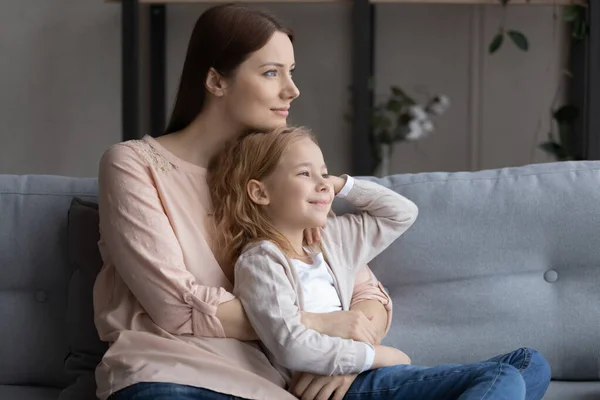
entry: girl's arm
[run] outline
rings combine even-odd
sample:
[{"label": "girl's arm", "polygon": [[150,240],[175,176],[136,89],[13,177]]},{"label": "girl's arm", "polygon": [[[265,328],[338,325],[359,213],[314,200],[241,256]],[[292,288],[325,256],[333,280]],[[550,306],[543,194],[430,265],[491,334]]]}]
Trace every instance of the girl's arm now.
[{"label": "girl's arm", "polygon": [[[324,375],[342,375],[361,372],[372,365],[366,365],[369,344],[325,335],[304,326],[301,321],[301,313],[297,306],[296,292],[285,271],[286,259],[276,245],[268,242],[262,242],[247,251],[239,258],[235,268],[235,284],[234,293],[240,300],[259,338],[268,349],[277,364],[294,371],[301,371]],[[384,352],[378,356],[376,351],[374,362],[378,362]]]},{"label": "girl's arm", "polygon": [[392,317],[392,301],[368,266],[364,266],[357,273],[350,306],[350,312],[344,311],[337,311],[329,313],[302,313],[302,322],[308,327],[326,335],[367,342],[373,344],[379,344],[385,336],[390,328]]},{"label": "girl's arm", "polygon": [[418,213],[418,208],[412,201],[394,191],[374,182],[356,179],[347,176],[343,178],[337,177],[331,177],[337,197],[343,197],[357,209],[358,213],[348,213],[329,219],[326,227],[323,231],[323,238],[328,244],[339,247],[340,263],[355,271],[362,267],[382,252],[407,230],[416,220]]}]

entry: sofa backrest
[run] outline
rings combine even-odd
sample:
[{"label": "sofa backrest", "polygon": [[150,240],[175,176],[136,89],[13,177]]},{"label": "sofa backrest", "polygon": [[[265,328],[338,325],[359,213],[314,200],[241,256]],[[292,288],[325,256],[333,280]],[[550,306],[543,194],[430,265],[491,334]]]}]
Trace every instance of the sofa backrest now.
[{"label": "sofa backrest", "polygon": [[95,179],[48,176],[26,176],[0,175],[0,384],[55,386],[63,387],[69,380],[64,371],[63,362],[68,352],[68,334],[66,326],[67,286],[72,270],[67,253],[67,214],[73,197],[95,200],[97,184]]},{"label": "sofa backrest", "polygon": [[[416,364],[461,363],[477,361],[524,346],[536,348],[550,360],[554,379],[577,380],[598,380],[600,353],[600,162],[581,162],[552,163],[477,172],[408,174],[389,177],[379,180],[416,203],[420,211],[415,224],[389,248],[371,263],[372,269],[389,291],[394,301],[394,312],[392,328],[384,343],[391,344],[406,351]],[[337,212],[351,210],[345,202],[337,202]]]},{"label": "sofa backrest", "polygon": [[[405,350],[417,364],[460,363],[479,360],[523,346],[536,348],[550,360],[554,379],[598,380],[600,348],[600,181],[600,161],[544,164],[477,172],[404,174],[378,180],[414,201],[420,208],[419,216],[412,228],[369,265],[394,299],[394,316],[391,330],[384,342]],[[73,197],[95,201],[97,189],[96,179],[43,176],[0,176],[0,340],[0,384],[63,386],[72,381],[62,365],[73,345],[79,355],[91,351],[97,361],[99,348],[95,342],[69,337],[67,314],[67,288],[74,269],[67,250],[67,214]],[[97,231],[78,238],[89,242],[76,245],[84,252],[96,247]],[[90,312],[89,319],[74,325],[82,327],[87,338],[93,317]],[[343,201],[336,200],[335,211],[339,213],[353,210]],[[86,308],[72,310],[78,319]],[[88,277],[80,288],[91,286]],[[70,257],[85,258],[80,253]]]}]

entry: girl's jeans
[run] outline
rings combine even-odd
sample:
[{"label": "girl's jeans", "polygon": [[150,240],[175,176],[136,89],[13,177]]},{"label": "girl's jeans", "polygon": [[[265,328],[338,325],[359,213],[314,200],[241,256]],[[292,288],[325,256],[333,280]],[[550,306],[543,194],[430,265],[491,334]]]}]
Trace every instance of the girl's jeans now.
[{"label": "girl's jeans", "polygon": [[[534,350],[527,348],[522,348],[507,354],[499,356],[483,362],[462,365],[454,364],[439,365],[434,367],[425,367],[409,365],[398,365],[364,372],[357,377],[344,398],[346,400],[540,400],[548,388],[550,381],[550,368],[545,358]],[[166,383],[138,383],[115,393],[108,399],[113,400],[234,400],[239,398],[196,387]]]}]

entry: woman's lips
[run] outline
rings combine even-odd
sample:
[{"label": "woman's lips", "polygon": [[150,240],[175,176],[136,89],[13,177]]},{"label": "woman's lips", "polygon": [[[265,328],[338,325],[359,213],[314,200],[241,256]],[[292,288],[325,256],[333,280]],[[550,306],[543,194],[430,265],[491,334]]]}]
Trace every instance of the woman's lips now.
[{"label": "woman's lips", "polygon": [[278,115],[283,117],[287,117],[289,114],[289,108],[281,108],[277,109],[272,109],[272,111]]}]

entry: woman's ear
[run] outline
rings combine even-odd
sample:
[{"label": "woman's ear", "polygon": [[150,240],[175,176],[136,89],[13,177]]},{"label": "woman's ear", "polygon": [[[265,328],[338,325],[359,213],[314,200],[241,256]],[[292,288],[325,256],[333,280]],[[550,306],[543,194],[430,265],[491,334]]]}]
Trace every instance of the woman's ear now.
[{"label": "woman's ear", "polygon": [[264,184],[257,180],[253,179],[249,181],[247,187],[247,191],[250,198],[255,204],[264,205],[269,205],[270,201]]},{"label": "woman's ear", "polygon": [[205,87],[209,92],[218,97],[222,97],[224,95],[226,87],[227,87],[225,79],[222,75],[218,73],[215,69],[211,67],[208,72],[205,83]]}]

